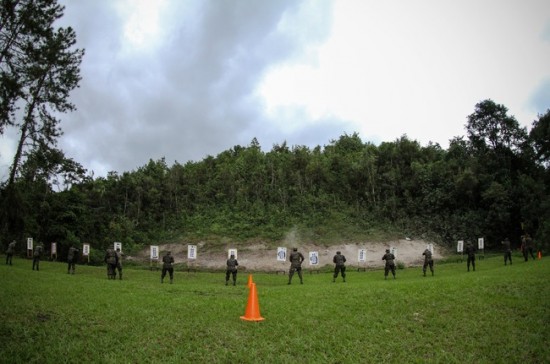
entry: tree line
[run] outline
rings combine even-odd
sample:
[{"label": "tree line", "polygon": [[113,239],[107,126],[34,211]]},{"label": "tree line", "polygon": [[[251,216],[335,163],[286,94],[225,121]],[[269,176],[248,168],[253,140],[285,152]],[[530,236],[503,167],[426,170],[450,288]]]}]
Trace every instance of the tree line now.
[{"label": "tree line", "polygon": [[496,248],[505,236],[518,246],[521,234],[529,232],[540,245],[548,244],[550,236],[550,161],[550,109],[533,122],[530,131],[521,127],[505,106],[490,100],[481,100],[467,118],[465,136],[452,138],[447,149],[433,143],[423,146],[405,135],[394,141],[375,144],[362,141],[357,133],[341,135],[324,146],[309,147],[300,145],[277,144],[264,152],[255,137],[247,147],[237,145],[214,156],[206,156],[203,160],[169,164],[164,159],[152,160],[133,171],[111,172],[105,177],[94,177],[77,162],[66,157],[56,144],[61,132],[56,114],[74,110],[68,95],[80,82],[79,67],[84,51],[75,48],[76,37],[71,28],[54,28],[54,21],[63,15],[63,8],[52,0],[2,1],[0,32],[0,134],[11,127],[20,137],[8,178],[0,183],[0,238],[4,248],[12,238],[22,242],[28,237],[47,243],[57,241],[61,254],[72,244],[90,243],[93,249],[101,250],[118,240],[128,248],[151,243],[187,240],[281,241],[292,228],[299,231],[303,239],[324,243],[394,234],[428,238],[450,246],[460,239],[471,240],[484,237],[488,248]]}]

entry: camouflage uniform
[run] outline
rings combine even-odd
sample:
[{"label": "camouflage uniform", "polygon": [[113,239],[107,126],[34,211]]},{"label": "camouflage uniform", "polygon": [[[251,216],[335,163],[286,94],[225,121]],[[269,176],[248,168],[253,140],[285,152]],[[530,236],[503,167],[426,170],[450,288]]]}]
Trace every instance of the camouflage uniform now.
[{"label": "camouflage uniform", "polygon": [[346,282],[346,278],[345,280],[346,275],[345,271],[346,269],[345,265],[346,259],[344,255],[343,256],[339,250],[333,258],[333,263],[335,263],[335,267],[333,277],[333,281],[334,283],[337,277],[340,272],[344,282]]},{"label": "camouflage uniform", "polygon": [[115,252],[117,260],[116,268],[118,272],[119,276],[119,279],[122,280],[122,255],[123,255],[119,248],[117,248]]},{"label": "camouflage uniform", "polygon": [[41,243],[37,245],[33,253],[33,263],[32,268],[34,271],[36,266],[36,270],[39,271],[39,264],[43,250],[43,246]]},{"label": "camouflage uniform", "polygon": [[231,274],[232,276],[233,283],[234,287],[236,285],[236,281],[237,271],[238,261],[236,260],[234,255],[232,254],[228,260],[227,258],[226,264],[227,266],[225,280],[225,285],[228,285],[229,280]]},{"label": "camouflage uniform", "polygon": [[68,274],[70,273],[74,274],[75,272],[75,266],[77,258],[77,254],[80,250],[78,249],[73,246],[69,248],[67,260],[68,264]]},{"label": "camouflage uniform", "polygon": [[294,274],[297,270],[300,280],[300,283],[303,284],[303,279],[301,265],[304,260],[304,256],[299,251],[298,253],[297,248],[294,248],[292,253],[290,255],[289,259],[291,263],[290,269],[289,272],[289,279],[288,284],[290,285]]},{"label": "camouflage uniform", "polygon": [[14,240],[9,244],[7,249],[6,252],[6,264],[12,265],[12,259],[14,252],[15,254],[15,249],[16,241]]},{"label": "camouflage uniform", "polygon": [[534,244],[533,240],[528,233],[525,236],[526,249],[525,256],[526,262],[528,259],[528,255],[530,255],[534,261],[536,259],[534,253]]},{"label": "camouflage uniform", "polygon": [[434,264],[432,256],[432,252],[428,249],[425,249],[425,250],[422,255],[424,256],[423,273],[424,276],[426,276],[427,267],[429,266],[432,276],[434,275]]},{"label": "camouflage uniform", "polygon": [[504,247],[504,262],[506,266],[509,259],[511,266],[512,264],[512,257],[511,252],[512,254],[511,245],[511,244],[508,238],[505,238],[501,243]]},{"label": "camouflage uniform", "polygon": [[109,248],[106,252],[104,259],[104,261],[107,265],[107,273],[108,279],[115,279],[116,277],[116,270],[118,259],[117,260],[117,255],[113,249]]},{"label": "camouflage uniform", "polygon": [[521,251],[525,261],[527,262],[528,260],[528,252],[527,243],[527,239],[526,235],[523,235],[521,238],[522,243],[521,246]]},{"label": "camouflage uniform", "polygon": [[470,271],[470,263],[472,266],[474,272],[475,270],[475,250],[474,246],[470,243],[469,243],[466,245],[465,252],[467,255],[467,270]]},{"label": "camouflage uniform", "polygon": [[173,268],[172,264],[174,263],[174,259],[169,250],[164,257],[163,255],[162,262],[163,260],[163,265],[161,277],[161,283],[163,283],[163,280],[166,275],[167,271],[169,273],[170,277],[170,282],[172,285],[173,281]]},{"label": "camouflage uniform", "polygon": [[389,272],[390,270],[395,280],[396,276],[395,261],[394,263],[395,258],[394,254],[390,253],[390,249],[386,249],[386,254],[381,259],[386,261],[385,266],[385,278],[386,280]]}]

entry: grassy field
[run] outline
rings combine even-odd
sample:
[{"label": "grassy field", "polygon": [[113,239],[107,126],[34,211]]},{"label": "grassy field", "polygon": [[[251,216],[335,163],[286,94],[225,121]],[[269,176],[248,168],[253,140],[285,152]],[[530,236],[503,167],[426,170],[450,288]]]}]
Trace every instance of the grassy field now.
[{"label": "grassy field", "polygon": [[14,259],[14,266],[5,266],[3,255],[0,267],[0,362],[5,363],[368,363],[384,362],[405,363],[550,363],[550,261],[544,259],[526,263],[515,257],[514,266],[504,266],[501,256],[478,261],[477,272],[467,272],[465,262],[436,265],[436,276],[423,277],[420,267],[398,270],[398,279],[383,280],[383,271],[349,272],[347,282],[333,282],[329,273],[305,273],[303,286],[296,275],[291,286],[287,286],[287,276],[262,273],[253,274],[263,322],[250,322],[239,319],[245,312],[249,291],[246,285],[248,273],[240,272],[237,286],[224,286],[224,273],[198,273],[176,272],[174,284],[160,284],[160,272],[126,269],[124,281],[108,281],[104,267],[77,266],[76,275],[67,275],[65,264],[42,261],[39,273],[31,270],[31,260]]}]

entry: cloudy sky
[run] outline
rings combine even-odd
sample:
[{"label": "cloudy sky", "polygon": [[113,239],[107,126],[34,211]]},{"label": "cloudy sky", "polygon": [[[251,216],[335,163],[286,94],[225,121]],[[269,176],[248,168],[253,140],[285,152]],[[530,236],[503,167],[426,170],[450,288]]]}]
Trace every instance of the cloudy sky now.
[{"label": "cloudy sky", "polygon": [[[376,0],[305,0],[189,0],[59,0],[67,7],[59,25],[74,27],[79,47],[87,50],[81,68],[81,87],[71,94],[78,111],[63,116],[61,126],[65,133],[59,143],[64,152],[97,176],[103,176],[110,171],[124,172],[137,169],[151,159],[166,158],[168,164],[200,160],[238,145],[247,146],[255,136],[265,151],[285,141],[289,145],[324,146],[345,133],[358,132],[363,141],[376,143],[394,140],[404,134],[424,145],[431,141],[446,148],[450,139],[465,134],[466,117],[473,112],[476,103],[489,98],[507,107],[520,124],[527,127],[550,107],[550,3],[546,0]],[[16,145],[7,133],[2,138],[0,153],[0,179],[4,179]]]}]

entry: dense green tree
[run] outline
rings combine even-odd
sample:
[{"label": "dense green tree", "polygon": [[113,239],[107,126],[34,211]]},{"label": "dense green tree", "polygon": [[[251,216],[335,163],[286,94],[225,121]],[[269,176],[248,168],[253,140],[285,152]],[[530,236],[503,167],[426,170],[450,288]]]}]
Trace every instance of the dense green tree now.
[{"label": "dense green tree", "polygon": [[531,143],[535,149],[536,153],[537,160],[546,166],[546,168],[550,167],[550,109],[544,114],[539,116],[538,120],[534,121],[529,136]]}]

